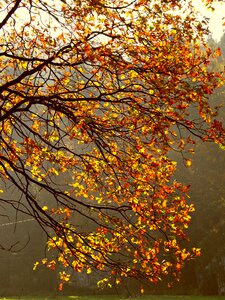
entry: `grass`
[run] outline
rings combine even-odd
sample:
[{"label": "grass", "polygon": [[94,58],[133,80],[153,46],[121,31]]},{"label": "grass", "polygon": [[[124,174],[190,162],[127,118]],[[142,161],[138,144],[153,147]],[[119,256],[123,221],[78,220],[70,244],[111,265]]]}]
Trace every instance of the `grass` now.
[{"label": "grass", "polygon": [[[139,299],[142,300],[225,300],[225,296],[184,296],[178,295],[180,296],[174,295],[164,296],[151,295],[153,296],[147,295],[145,295],[139,298],[128,298],[126,299],[133,300]],[[77,296],[73,295],[75,296],[61,296],[54,299],[59,300],[117,300],[122,299],[118,296],[104,296],[100,295],[90,296]],[[0,300],[52,300],[55,298],[47,297],[35,297],[24,296],[20,297],[10,297],[0,298]]]}]

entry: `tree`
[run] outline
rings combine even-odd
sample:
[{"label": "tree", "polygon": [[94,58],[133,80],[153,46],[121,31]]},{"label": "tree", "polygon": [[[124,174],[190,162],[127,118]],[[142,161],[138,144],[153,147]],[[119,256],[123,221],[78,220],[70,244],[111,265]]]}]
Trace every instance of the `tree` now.
[{"label": "tree", "polygon": [[[225,179],[223,172],[223,166],[225,162],[225,152],[222,152],[218,145],[206,143],[197,143],[195,154],[192,170],[191,168],[184,177],[184,172],[181,171],[180,174],[186,182],[191,182],[191,188],[189,193],[195,204],[196,210],[191,223],[189,237],[196,246],[201,247],[202,253],[200,259],[196,260],[191,271],[191,275],[193,278],[193,270],[195,270],[196,276],[196,288],[200,294],[224,294],[225,290],[225,263],[224,254],[225,250],[224,229],[225,222],[224,218],[225,208],[225,188],[223,183]],[[215,41],[209,40],[208,42],[211,48],[220,47],[222,55],[216,59],[210,67],[211,69],[223,71],[225,62],[224,58],[225,48],[224,39],[224,35],[216,45]],[[210,101],[215,104],[223,101],[224,97],[225,86],[224,85],[219,89],[210,97]],[[218,117],[223,121],[225,117],[224,105],[220,110]],[[187,278],[190,279],[190,273],[187,273]]]},{"label": "tree", "polygon": [[[156,282],[166,275],[171,274],[177,276],[187,260],[199,255],[199,248],[186,249],[184,245],[185,231],[191,219],[190,214],[194,209],[192,204],[186,203],[188,186],[177,182],[174,176],[177,164],[172,158],[173,151],[180,152],[187,166],[191,165],[192,146],[198,139],[224,144],[224,129],[221,122],[216,119],[217,109],[210,106],[209,95],[224,82],[222,74],[209,71],[207,67],[212,57],[220,54],[218,48],[214,53],[207,47],[204,37],[207,32],[206,21],[200,23],[189,0],[182,6],[182,1],[149,1],[145,0],[121,1],[78,1],[38,1],[19,0],[0,2],[4,16],[1,25],[1,79],[0,95],[1,107],[1,134],[0,171],[3,191],[5,182],[7,190],[13,189],[13,196],[7,196],[3,193],[1,199],[2,206],[11,205],[16,211],[34,217],[49,237],[48,246],[50,251],[58,251],[56,259],[43,259],[42,263],[53,269],[57,263],[79,272],[83,270],[89,273],[94,269],[107,273],[101,284],[120,283],[123,277],[128,277]],[[59,275],[62,281],[69,281],[70,275],[63,270]]]}]

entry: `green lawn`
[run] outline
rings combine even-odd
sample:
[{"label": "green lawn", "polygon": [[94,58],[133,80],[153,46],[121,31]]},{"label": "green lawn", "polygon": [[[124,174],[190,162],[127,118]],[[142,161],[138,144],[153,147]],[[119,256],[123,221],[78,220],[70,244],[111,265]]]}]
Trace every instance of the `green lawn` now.
[{"label": "green lawn", "polygon": [[[118,296],[106,296],[99,295],[95,296],[69,296],[53,298],[49,297],[21,297],[12,297],[0,298],[0,300],[50,300],[54,300],[52,299],[61,300],[118,300],[122,299]],[[142,300],[225,300],[225,296],[171,296],[173,295],[167,296],[150,296],[146,295],[138,298],[128,298],[126,299],[133,300],[139,299]]]}]

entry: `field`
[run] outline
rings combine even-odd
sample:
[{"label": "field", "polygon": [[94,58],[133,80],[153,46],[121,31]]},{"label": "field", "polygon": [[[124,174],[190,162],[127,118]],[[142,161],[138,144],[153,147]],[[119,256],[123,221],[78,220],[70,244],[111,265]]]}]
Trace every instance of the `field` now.
[{"label": "field", "polygon": [[[59,300],[118,300],[123,299],[118,296],[106,296],[99,295],[95,296],[63,296],[55,298],[47,297],[14,297],[0,298],[0,300],[54,300],[52,299]],[[138,300],[136,299],[145,300],[225,300],[225,296],[172,296],[174,295],[166,296],[150,296],[146,295],[138,298],[127,298],[125,299],[134,300]]]}]

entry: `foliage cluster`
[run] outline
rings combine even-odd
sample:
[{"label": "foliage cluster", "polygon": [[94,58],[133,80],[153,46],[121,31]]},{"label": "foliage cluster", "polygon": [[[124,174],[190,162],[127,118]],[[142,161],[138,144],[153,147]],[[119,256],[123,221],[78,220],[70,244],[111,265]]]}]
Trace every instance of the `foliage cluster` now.
[{"label": "foliage cluster", "polygon": [[[221,121],[217,118],[218,108],[211,105],[209,97],[224,81],[223,74],[210,71],[208,65],[213,57],[220,55],[219,48],[213,53],[206,43],[207,21],[200,22],[190,1],[114,0],[74,1],[70,0],[46,1],[19,0],[15,1],[0,1],[3,17],[0,26],[0,85],[0,172],[2,187],[1,204],[10,205],[18,211],[34,217],[49,237],[48,248],[50,252],[58,251],[55,259],[43,258],[42,263],[52,270],[59,263],[63,268],[59,275],[62,282],[70,281],[70,270],[91,273],[94,268],[107,275],[98,285],[119,284],[124,277],[128,277],[156,282],[170,274],[177,277],[186,261],[200,254],[199,248],[186,249],[183,243],[194,206],[187,202],[188,187],[174,179],[176,163],[170,156],[174,151],[181,154],[187,167],[192,165],[190,157],[194,151],[193,146],[198,139],[224,145],[225,132]],[[10,183],[16,191],[16,197],[4,197],[4,184]]]}]

